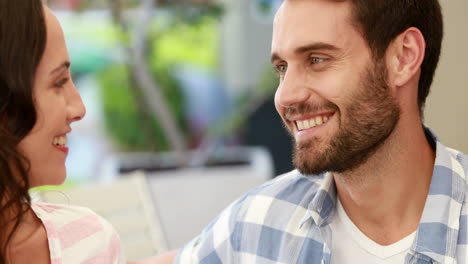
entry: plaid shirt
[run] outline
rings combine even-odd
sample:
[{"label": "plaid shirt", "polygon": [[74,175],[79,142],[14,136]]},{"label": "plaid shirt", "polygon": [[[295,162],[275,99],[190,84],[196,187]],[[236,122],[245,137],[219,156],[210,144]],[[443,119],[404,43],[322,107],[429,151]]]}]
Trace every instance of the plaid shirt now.
[{"label": "plaid shirt", "polygon": [[[336,189],[333,178],[329,173],[311,177],[302,176],[298,171],[292,171],[250,191],[223,211],[201,234],[180,250],[175,262],[185,264],[199,263],[203,264],[232,263],[250,264],[297,263],[301,264],[330,263],[331,254],[330,250],[332,231],[329,225],[335,211],[335,204],[337,197]],[[414,242],[406,258],[406,264],[439,263],[451,263],[468,264],[468,212],[466,195],[467,189],[468,157],[462,153],[446,147],[434,137],[434,144],[436,148],[436,158],[429,192]]]}]

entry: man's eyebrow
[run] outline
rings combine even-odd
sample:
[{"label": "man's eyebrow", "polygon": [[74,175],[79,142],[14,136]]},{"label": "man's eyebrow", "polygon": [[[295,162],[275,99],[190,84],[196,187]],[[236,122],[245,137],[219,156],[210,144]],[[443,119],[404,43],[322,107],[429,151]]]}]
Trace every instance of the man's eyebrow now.
[{"label": "man's eyebrow", "polygon": [[297,48],[295,51],[296,54],[299,54],[311,51],[326,50],[330,51],[334,51],[339,50],[339,48],[333,45],[327,43],[319,42],[320,43],[315,43]]},{"label": "man's eyebrow", "polygon": [[271,55],[271,61],[272,65],[276,60],[282,60],[280,56],[278,54],[274,53]]},{"label": "man's eyebrow", "polygon": [[[334,51],[339,50],[339,48],[333,45],[327,43],[319,42],[320,43],[315,43],[299,47],[295,49],[294,53],[296,54],[300,54],[312,51],[326,50],[330,51]],[[273,53],[271,57],[271,61],[272,63],[277,60],[282,60],[282,59],[278,54],[274,53]]]},{"label": "man's eyebrow", "polygon": [[58,67],[51,71],[51,75],[53,75],[60,71],[64,69],[69,69],[71,64],[69,61],[66,61],[64,62],[59,66]]}]

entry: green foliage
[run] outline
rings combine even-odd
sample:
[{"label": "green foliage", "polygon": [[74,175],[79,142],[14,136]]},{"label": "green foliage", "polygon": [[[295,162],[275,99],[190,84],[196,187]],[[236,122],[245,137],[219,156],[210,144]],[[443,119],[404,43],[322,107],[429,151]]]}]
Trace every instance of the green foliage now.
[{"label": "green foliage", "polygon": [[[128,68],[124,65],[114,65],[100,74],[101,94],[104,107],[105,117],[105,125],[110,135],[123,151],[163,151],[169,149],[167,138],[159,124],[147,111],[145,107],[139,104],[138,96],[140,96],[135,88],[132,88],[132,83]],[[176,117],[181,127],[185,127],[183,113],[183,105],[180,100],[181,94],[174,81],[167,72],[154,73],[160,85],[163,93],[168,100],[170,108]]]},{"label": "green foliage", "polygon": [[182,4],[169,4],[165,7],[173,13],[175,18],[177,18],[180,22],[193,25],[198,23],[202,20],[208,17],[216,19],[221,17],[224,13],[224,9],[222,5],[213,3],[195,4],[188,4],[186,3]]},{"label": "green foliage", "polygon": [[218,42],[217,35],[218,30],[217,27],[218,24],[215,18],[206,16],[198,20],[196,24],[191,24],[181,21],[175,21],[168,27],[162,28],[161,23],[156,22],[152,34],[153,40],[153,53],[151,57],[151,63],[153,66],[160,65],[173,66],[179,64],[190,64],[207,69],[215,69],[217,65],[218,52],[217,47]]},{"label": "green foliage", "polygon": [[[217,20],[211,15],[199,16],[190,23],[181,19],[177,16],[173,16],[169,23],[164,16],[158,16],[152,25],[149,39],[148,62],[150,70],[165,99],[183,134],[188,135],[185,117],[184,99],[180,85],[174,76],[174,72],[178,65],[189,64],[212,70],[216,69],[218,60],[217,43]],[[167,151],[169,147],[167,139],[158,121],[153,118],[145,105],[141,105],[142,99],[129,74],[129,66],[123,65],[112,65],[99,75],[100,84],[105,116],[105,125],[109,134],[123,151]],[[123,36],[123,40],[129,39]]]}]

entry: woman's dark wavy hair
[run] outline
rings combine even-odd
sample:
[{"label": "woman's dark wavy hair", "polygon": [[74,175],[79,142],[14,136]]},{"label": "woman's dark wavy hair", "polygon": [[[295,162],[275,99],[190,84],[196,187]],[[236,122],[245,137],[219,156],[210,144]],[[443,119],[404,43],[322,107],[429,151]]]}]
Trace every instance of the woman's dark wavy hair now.
[{"label": "woman's dark wavy hair", "polygon": [[46,27],[43,6],[41,0],[1,0],[0,5],[0,213],[0,264],[7,263],[7,250],[10,241],[25,213],[30,207],[29,184],[28,177],[29,163],[25,156],[18,151],[18,144],[32,129],[36,121],[36,113],[33,96],[33,90],[35,75],[38,66],[45,49],[46,41]]}]

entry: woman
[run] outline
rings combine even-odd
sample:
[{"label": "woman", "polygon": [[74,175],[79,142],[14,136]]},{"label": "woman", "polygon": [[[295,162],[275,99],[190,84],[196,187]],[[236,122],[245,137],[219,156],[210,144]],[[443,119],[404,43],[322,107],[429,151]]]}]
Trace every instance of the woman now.
[{"label": "woman", "polygon": [[27,190],[35,186],[61,184],[66,177],[65,160],[68,152],[67,143],[67,135],[71,130],[71,123],[81,120],[85,114],[85,108],[70,75],[70,64],[62,30],[56,18],[49,9],[43,6],[40,0],[2,0],[0,4],[0,240],[0,264],[13,263],[125,263],[118,236],[109,224],[89,210],[84,208],[36,203],[32,203]]}]

